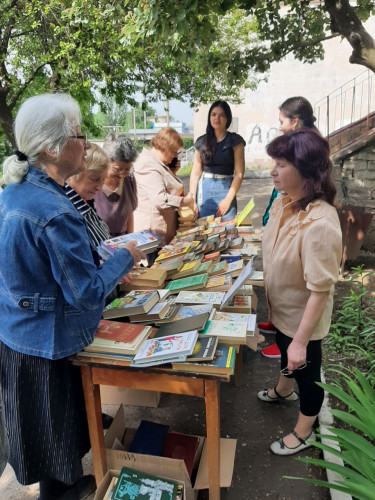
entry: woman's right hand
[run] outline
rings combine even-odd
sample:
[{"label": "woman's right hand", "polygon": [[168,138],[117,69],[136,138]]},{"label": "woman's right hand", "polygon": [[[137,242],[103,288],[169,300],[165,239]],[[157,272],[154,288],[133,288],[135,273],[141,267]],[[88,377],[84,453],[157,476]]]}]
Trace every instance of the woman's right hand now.
[{"label": "woman's right hand", "polygon": [[134,264],[138,264],[140,260],[145,259],[146,259],[146,255],[140,250],[136,247],[137,241],[134,239],[125,245],[125,248],[129,251],[132,256],[134,260]]},{"label": "woman's right hand", "polygon": [[188,207],[193,208],[194,203],[194,199],[191,193],[188,193],[183,199],[181,205],[183,207]]}]

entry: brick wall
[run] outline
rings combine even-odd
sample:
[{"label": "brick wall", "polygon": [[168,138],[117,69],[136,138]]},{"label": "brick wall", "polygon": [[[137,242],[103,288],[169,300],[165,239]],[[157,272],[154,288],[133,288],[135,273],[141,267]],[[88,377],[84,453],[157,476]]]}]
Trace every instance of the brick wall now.
[{"label": "brick wall", "polygon": [[[375,214],[375,140],[374,139],[363,147],[354,152],[349,156],[341,160],[337,160],[334,164],[334,176],[337,188],[338,188],[337,201],[344,205],[352,205],[364,207],[366,211]],[[373,251],[375,250],[375,215],[363,244],[364,248]]]}]

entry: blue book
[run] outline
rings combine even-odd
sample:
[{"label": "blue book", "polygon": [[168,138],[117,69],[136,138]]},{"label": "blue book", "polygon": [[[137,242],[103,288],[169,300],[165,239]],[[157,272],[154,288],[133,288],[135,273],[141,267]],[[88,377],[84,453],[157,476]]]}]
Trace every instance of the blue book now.
[{"label": "blue book", "polygon": [[142,420],[138,429],[130,446],[129,451],[135,453],[157,456],[161,456],[167,436],[169,430],[169,426],[148,421]]}]

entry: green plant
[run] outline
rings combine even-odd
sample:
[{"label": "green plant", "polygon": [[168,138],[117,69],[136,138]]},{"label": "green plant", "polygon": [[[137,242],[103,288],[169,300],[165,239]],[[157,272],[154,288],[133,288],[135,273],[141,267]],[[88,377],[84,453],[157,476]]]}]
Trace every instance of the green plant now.
[{"label": "green plant", "polygon": [[349,494],[360,500],[373,500],[375,488],[375,392],[370,383],[357,368],[352,373],[349,369],[341,370],[334,370],[344,382],[335,382],[333,386],[321,383],[318,384],[346,405],[349,411],[331,410],[333,416],[348,425],[352,429],[329,428],[332,435],[318,434],[318,437],[332,440],[334,445],[339,445],[339,449],[319,442],[313,443],[317,448],[327,451],[343,460],[344,466],[336,464],[326,460],[309,458],[297,458],[297,460],[314,465],[320,466],[342,475],[342,480],[332,483],[315,479],[287,477],[289,479],[298,479],[315,485],[333,489]]},{"label": "green plant", "polygon": [[354,273],[349,281],[354,284],[349,296],[344,297],[342,301],[342,308],[336,310],[335,316],[336,320],[331,326],[331,330],[330,334],[327,338],[327,343],[339,351],[345,349],[349,344],[353,344],[363,346],[363,332],[368,328],[374,328],[375,321],[370,314],[370,308],[375,299],[368,296],[367,289],[364,283],[366,278],[372,276],[374,272],[365,273],[362,265],[352,268]]}]

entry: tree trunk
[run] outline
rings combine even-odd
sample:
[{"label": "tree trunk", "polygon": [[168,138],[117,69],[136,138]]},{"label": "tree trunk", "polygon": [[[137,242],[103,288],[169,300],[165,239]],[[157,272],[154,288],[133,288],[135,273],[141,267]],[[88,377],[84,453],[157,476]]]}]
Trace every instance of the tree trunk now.
[{"label": "tree trunk", "polygon": [[11,109],[7,103],[6,99],[6,95],[0,92],[0,126],[3,130],[5,136],[12,146],[16,149],[16,144],[13,129],[13,119]]},{"label": "tree trunk", "polygon": [[331,28],[332,32],[339,33],[348,40],[353,49],[352,55],[349,60],[351,64],[359,64],[364,66],[375,72],[375,42],[371,35],[366,31],[353,9],[348,0],[325,0],[325,5],[331,18]]}]

